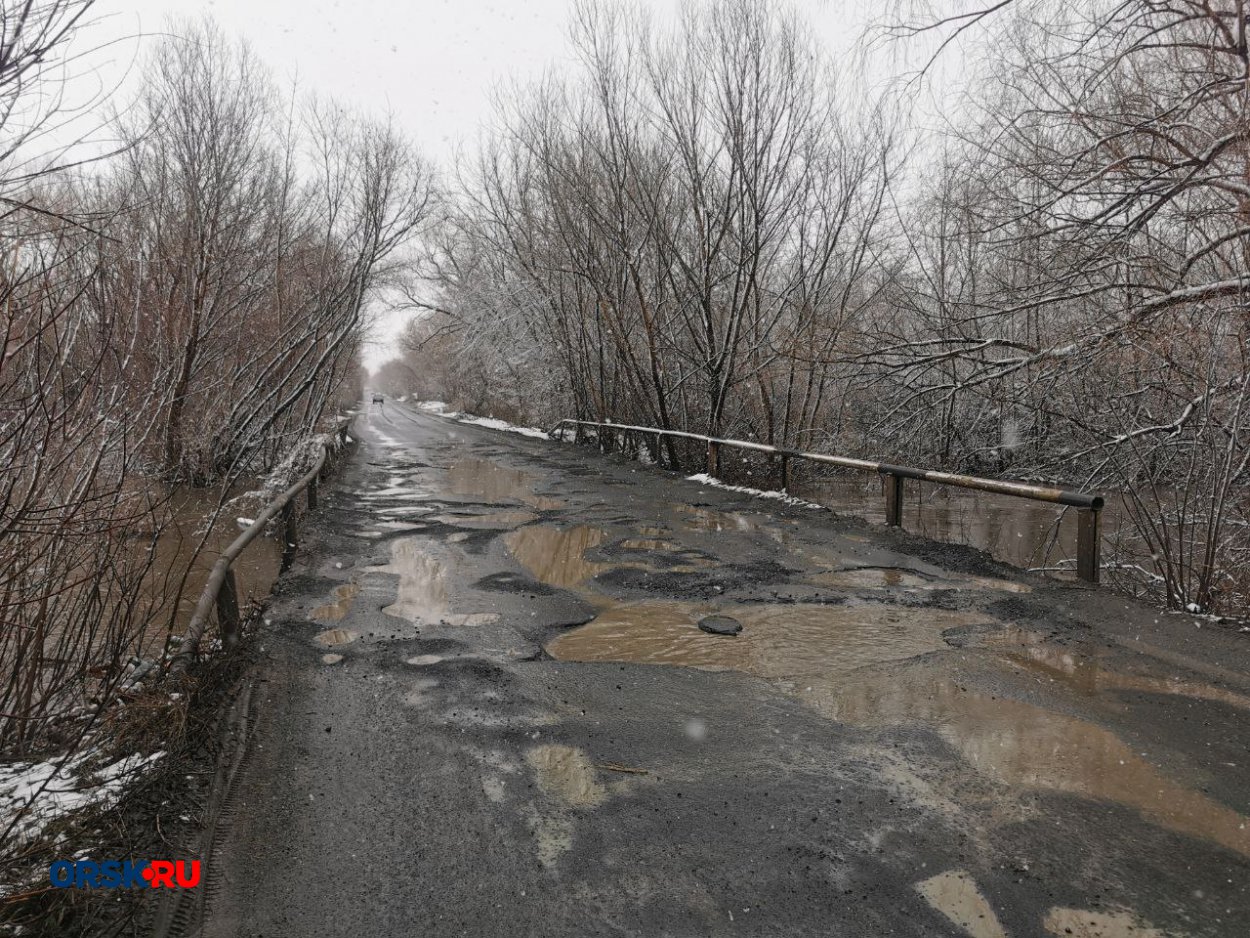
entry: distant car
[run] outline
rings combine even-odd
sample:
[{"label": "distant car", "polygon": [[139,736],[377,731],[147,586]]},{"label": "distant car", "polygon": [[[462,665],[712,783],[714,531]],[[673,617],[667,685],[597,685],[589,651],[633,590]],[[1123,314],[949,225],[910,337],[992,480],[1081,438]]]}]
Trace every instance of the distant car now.
[{"label": "distant car", "polygon": [[384,402],[384,399],[383,395],[374,393],[372,397],[372,403],[379,404]]}]

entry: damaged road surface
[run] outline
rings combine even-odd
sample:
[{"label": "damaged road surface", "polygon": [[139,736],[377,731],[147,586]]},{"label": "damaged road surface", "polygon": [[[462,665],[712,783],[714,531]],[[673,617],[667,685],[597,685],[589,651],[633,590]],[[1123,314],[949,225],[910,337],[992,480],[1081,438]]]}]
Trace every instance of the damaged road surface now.
[{"label": "damaged road surface", "polygon": [[1100,591],[1023,574],[967,549],[937,544],[818,511],[732,493],[592,451],[453,423],[390,403],[357,422],[362,444],[318,516],[296,567],[284,577],[257,644],[249,717],[208,856],[202,908],[185,930],[208,936],[645,936],[746,935],[1144,938],[1250,935],[1250,645],[1242,637]]}]

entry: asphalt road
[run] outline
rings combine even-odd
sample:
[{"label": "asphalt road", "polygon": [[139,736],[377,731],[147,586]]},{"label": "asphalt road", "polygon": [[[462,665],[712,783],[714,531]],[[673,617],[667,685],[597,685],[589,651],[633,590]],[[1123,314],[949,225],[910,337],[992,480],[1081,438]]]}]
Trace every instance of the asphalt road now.
[{"label": "asphalt road", "polygon": [[[1249,644],[1246,637],[1128,602],[1106,592],[1029,577],[980,555],[818,511],[735,494],[591,450],[462,425],[387,402],[356,422],[362,445],[324,499],[295,568],[283,578],[258,645],[246,746],[207,861],[207,910],[191,930],[207,936],[701,936],[1244,936],[1250,934]],[[739,636],[705,635],[696,625],[707,614],[729,615],[744,626]]]}]

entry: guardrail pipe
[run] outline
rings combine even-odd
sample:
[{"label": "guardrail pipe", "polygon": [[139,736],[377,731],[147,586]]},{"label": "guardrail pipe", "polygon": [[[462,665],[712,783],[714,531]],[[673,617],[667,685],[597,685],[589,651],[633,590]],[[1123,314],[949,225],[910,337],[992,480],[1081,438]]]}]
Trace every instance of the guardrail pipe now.
[{"label": "guardrail pipe", "polygon": [[[324,443],[313,468],[260,512],[251,524],[223,552],[214,565],[194,611],[178,653],[170,663],[170,671],[181,672],[198,653],[202,638],[215,607],[222,632],[223,644],[229,646],[237,642],[241,621],[239,616],[237,583],[231,565],[245,549],[279,513],[284,513],[284,537],[287,551],[293,548],[294,540],[294,515],[292,501],[301,491],[307,490],[310,510],[316,507],[316,482],[327,463],[331,446]],[[336,434],[336,445],[342,445],[347,433],[347,422],[340,421]]]},{"label": "guardrail pipe", "polygon": [[719,474],[719,448],[724,446],[781,456],[783,491],[789,488],[789,458],[802,459],[846,469],[880,473],[884,481],[887,525],[902,526],[904,481],[908,479],[1058,504],[1078,509],[1078,545],[1077,576],[1094,584],[1099,581],[1100,557],[1100,512],[1104,505],[1103,496],[1019,482],[990,479],[838,456],[789,450],[753,442],[723,439],[682,431],[566,419],[559,421],[548,433],[554,438],[562,428],[572,425],[575,429],[575,439],[582,434],[582,427],[610,428],[616,432],[654,433],[658,446],[664,437],[706,442],[707,448],[707,473],[716,478]]}]

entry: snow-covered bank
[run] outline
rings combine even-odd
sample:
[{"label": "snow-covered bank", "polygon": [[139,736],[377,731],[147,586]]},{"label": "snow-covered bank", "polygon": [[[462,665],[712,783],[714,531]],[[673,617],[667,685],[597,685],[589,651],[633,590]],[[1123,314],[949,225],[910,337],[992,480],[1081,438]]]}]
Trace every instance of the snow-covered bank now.
[{"label": "snow-covered bank", "polygon": [[416,405],[420,410],[448,418],[461,423],[483,427],[535,438],[549,439],[547,432],[541,428],[518,426],[494,417],[482,417],[467,413],[451,410],[445,402],[437,401],[420,401]]},{"label": "snow-covered bank", "polygon": [[823,509],[822,505],[806,501],[776,490],[764,490],[727,484],[705,473],[701,473],[686,477],[688,481],[754,497],[773,499],[794,507],[804,507],[810,509]]},{"label": "snow-covered bank", "polygon": [[94,753],[89,752],[66,761],[18,762],[0,766],[0,831],[12,829],[10,833],[22,841],[36,837],[52,822],[89,807],[107,807],[116,802],[127,786],[137,780],[146,768],[164,757],[164,752],[159,751],[148,755],[132,755],[95,769],[84,770],[85,764],[93,759]]}]

